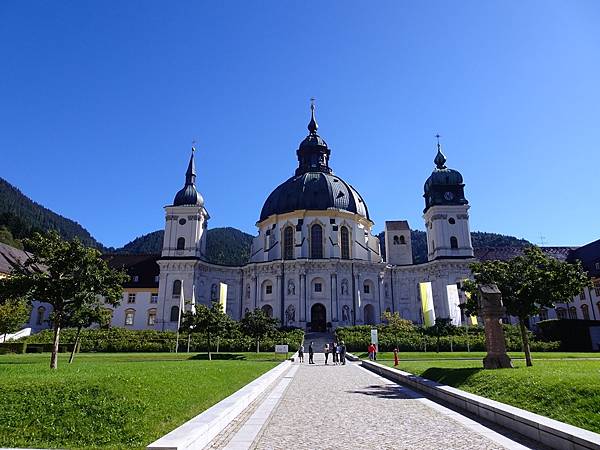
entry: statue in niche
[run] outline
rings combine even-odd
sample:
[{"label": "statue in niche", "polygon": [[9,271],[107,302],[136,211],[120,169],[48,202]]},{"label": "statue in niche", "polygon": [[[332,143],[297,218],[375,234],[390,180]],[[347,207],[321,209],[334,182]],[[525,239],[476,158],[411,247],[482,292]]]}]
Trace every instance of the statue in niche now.
[{"label": "statue in niche", "polygon": [[344,305],[342,309],[342,321],[346,323],[349,322],[350,318],[350,309],[348,305]]},{"label": "statue in niche", "polygon": [[250,299],[250,286],[251,285],[247,284],[246,289],[246,298],[249,299]]},{"label": "statue in niche", "polygon": [[286,320],[286,324],[289,324],[295,322],[295,309],[294,305],[289,305],[286,310],[285,313]]},{"label": "statue in niche", "polygon": [[389,298],[389,286],[387,282],[386,284],[385,282],[384,287],[385,298]]},{"label": "statue in niche", "polygon": [[247,306],[244,311],[244,317],[249,313],[249,309]]},{"label": "statue in niche", "polygon": [[218,298],[218,291],[217,293],[218,288],[216,283],[213,283],[211,287],[211,300],[217,300]]},{"label": "statue in niche", "polygon": [[287,290],[287,294],[290,295],[295,295],[295,285],[293,281],[294,280],[289,280],[288,283]]},{"label": "statue in niche", "polygon": [[341,283],[341,295],[346,296],[344,295],[348,295],[348,281],[345,279],[343,279]]}]

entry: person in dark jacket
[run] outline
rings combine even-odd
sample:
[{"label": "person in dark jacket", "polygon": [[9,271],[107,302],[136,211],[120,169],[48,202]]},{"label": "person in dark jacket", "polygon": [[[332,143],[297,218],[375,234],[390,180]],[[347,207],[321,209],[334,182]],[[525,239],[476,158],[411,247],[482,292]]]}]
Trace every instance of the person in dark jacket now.
[{"label": "person in dark jacket", "polygon": [[340,346],[341,346],[340,357],[340,361],[342,365],[345,365],[345,359],[346,349],[345,342],[343,341],[341,341]]},{"label": "person in dark jacket", "polygon": [[314,364],[313,358],[314,352],[313,346],[313,342],[311,342],[309,346],[309,351],[308,349],[309,355],[309,364]]}]

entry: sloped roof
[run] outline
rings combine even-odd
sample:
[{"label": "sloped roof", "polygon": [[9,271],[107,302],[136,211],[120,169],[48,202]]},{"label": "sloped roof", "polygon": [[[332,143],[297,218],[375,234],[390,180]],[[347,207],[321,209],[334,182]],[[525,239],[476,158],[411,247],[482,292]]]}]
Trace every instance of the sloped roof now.
[{"label": "sloped roof", "polygon": [[13,264],[19,262],[23,262],[28,259],[28,253],[24,251],[3,243],[0,243],[0,274],[8,274],[12,272]]},{"label": "sloped roof", "polygon": [[594,277],[600,277],[600,268],[596,268],[596,264],[600,264],[600,239],[599,239],[576,249],[569,255],[569,261],[573,261],[580,260],[584,268],[588,273],[589,276]]},{"label": "sloped roof", "polygon": [[410,230],[409,226],[408,221],[404,220],[400,220],[398,221],[386,221],[385,224],[387,229],[391,231],[394,230],[399,230],[397,231],[406,230]]},{"label": "sloped roof", "polygon": [[[158,288],[158,284],[157,278],[160,272],[160,269],[156,261],[159,259],[160,255],[149,254],[107,254],[102,256],[107,262],[110,267],[117,269],[124,269],[131,278],[128,282],[124,283],[124,288]],[[138,276],[138,282],[134,281],[134,276]]]},{"label": "sloped roof", "polygon": [[[521,256],[525,247],[513,246],[504,246],[502,247],[484,247],[474,248],[474,254],[475,258],[481,261],[486,261],[495,260],[506,261],[518,256]],[[541,247],[541,250],[546,254],[562,261],[567,260],[571,252],[577,248],[575,247]]]}]

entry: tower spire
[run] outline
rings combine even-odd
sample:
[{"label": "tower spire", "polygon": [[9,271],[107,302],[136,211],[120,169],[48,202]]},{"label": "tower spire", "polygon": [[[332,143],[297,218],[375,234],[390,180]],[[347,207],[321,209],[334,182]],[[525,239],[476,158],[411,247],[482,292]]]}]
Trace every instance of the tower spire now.
[{"label": "tower spire", "polygon": [[434,162],[436,165],[437,169],[444,169],[446,168],[445,163],[447,159],[446,158],[441,149],[441,145],[439,139],[441,137],[438,132],[435,136],[437,140],[437,153],[435,159],[434,157]]},{"label": "tower spire", "polygon": [[186,185],[195,185],[196,176],[195,161],[194,155],[196,150],[195,148],[196,140],[192,141],[191,154],[190,160],[188,166],[186,173]]},{"label": "tower spire", "polygon": [[311,100],[311,119],[309,123],[307,128],[308,128],[310,134],[316,134],[318,127],[318,125],[315,118],[315,98],[311,96],[310,102]]}]

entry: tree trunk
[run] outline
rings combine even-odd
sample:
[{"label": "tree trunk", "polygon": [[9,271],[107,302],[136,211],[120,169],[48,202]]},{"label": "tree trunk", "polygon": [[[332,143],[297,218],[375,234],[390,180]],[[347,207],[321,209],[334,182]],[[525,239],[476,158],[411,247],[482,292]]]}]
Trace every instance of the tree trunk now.
[{"label": "tree trunk", "polygon": [[440,349],[440,338],[439,333],[436,338],[436,353],[439,353]]},{"label": "tree trunk", "polygon": [[81,327],[78,327],[77,334],[76,333],[75,343],[70,356],[69,360],[69,364],[71,364],[73,362],[76,351],[78,351],[79,342],[80,338]]},{"label": "tree trunk", "polygon": [[519,317],[519,324],[521,332],[522,342],[526,360],[526,366],[530,367],[532,366],[532,362],[528,337],[527,330],[525,326],[525,322],[523,318]]},{"label": "tree trunk", "polygon": [[51,357],[50,368],[53,369],[57,369],[57,364],[59,344],[60,330],[60,326],[58,322],[59,321],[56,321],[54,327],[54,336],[52,352]]},{"label": "tree trunk", "polygon": [[260,341],[257,337],[256,345],[257,343],[256,349],[256,353],[259,353],[260,351]]}]

